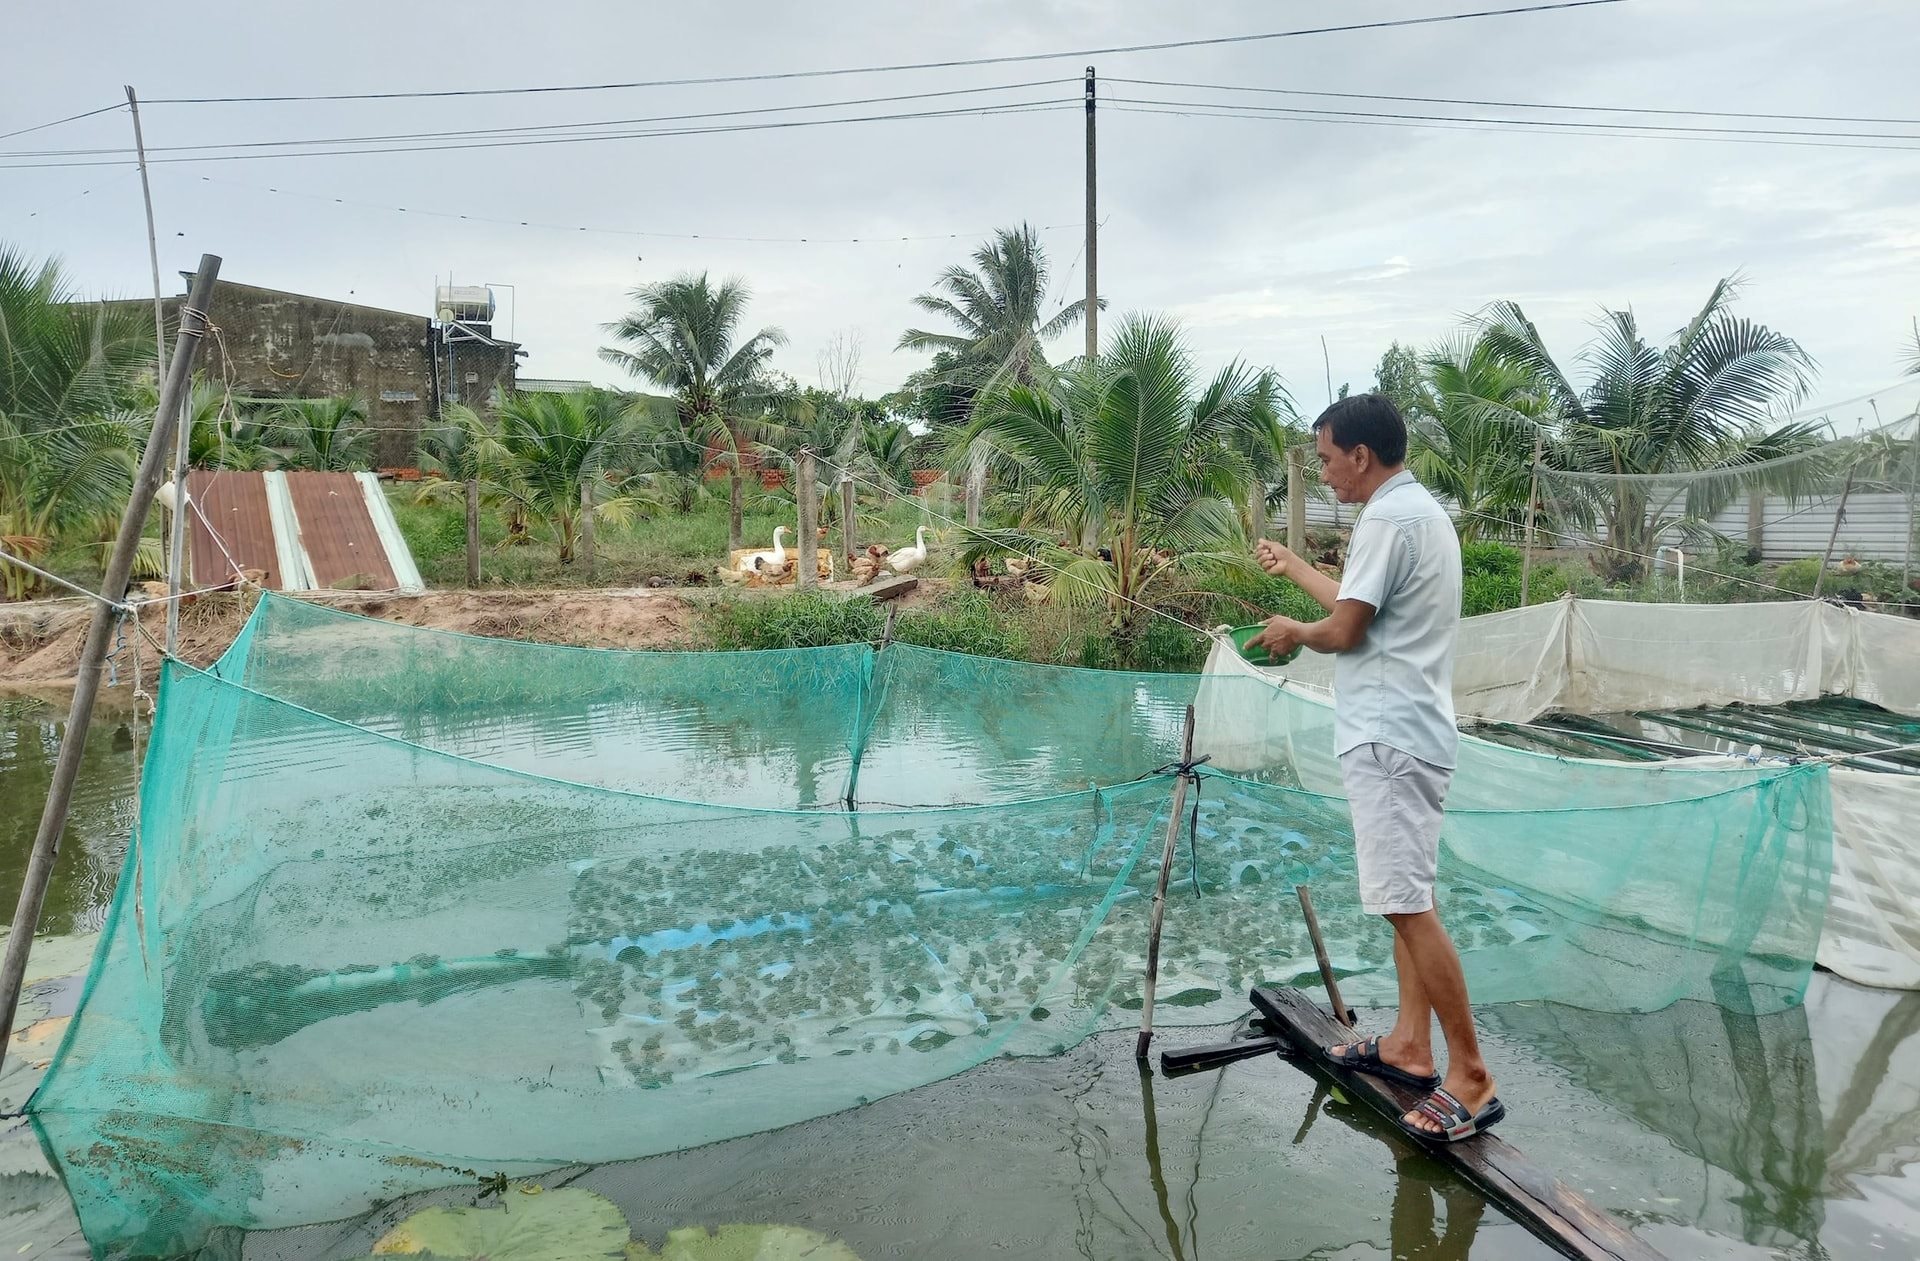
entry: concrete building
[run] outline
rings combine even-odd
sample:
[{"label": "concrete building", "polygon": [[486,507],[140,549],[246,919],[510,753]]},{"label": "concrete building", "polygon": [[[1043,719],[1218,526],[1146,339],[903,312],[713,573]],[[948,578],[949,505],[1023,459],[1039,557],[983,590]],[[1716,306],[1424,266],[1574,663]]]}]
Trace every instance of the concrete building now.
[{"label": "concrete building", "polygon": [[[415,466],[419,432],[450,402],[484,409],[497,390],[515,389],[520,346],[492,335],[492,294],[483,287],[439,286],[432,317],[221,280],[216,283],[210,316],[221,333],[202,347],[197,373],[230,382],[235,392],[251,398],[284,399],[354,395],[365,401],[376,440],[375,467]],[[175,327],[181,295],[164,304],[168,324]]]}]

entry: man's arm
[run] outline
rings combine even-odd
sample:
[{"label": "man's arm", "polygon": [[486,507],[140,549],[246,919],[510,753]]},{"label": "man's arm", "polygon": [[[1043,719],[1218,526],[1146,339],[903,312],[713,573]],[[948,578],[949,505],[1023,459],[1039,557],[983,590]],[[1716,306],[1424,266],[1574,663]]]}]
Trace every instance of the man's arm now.
[{"label": "man's arm", "polygon": [[1256,545],[1256,556],[1263,568],[1271,575],[1292,581],[1330,613],[1335,611],[1340,583],[1309,564],[1283,544],[1262,538]]},{"label": "man's arm", "polygon": [[1276,656],[1283,655],[1299,645],[1320,653],[1335,654],[1350,651],[1362,642],[1376,612],[1375,607],[1361,600],[1335,600],[1328,617],[1309,623],[1283,617],[1269,618],[1265,629],[1249,641],[1249,647],[1265,647]]}]

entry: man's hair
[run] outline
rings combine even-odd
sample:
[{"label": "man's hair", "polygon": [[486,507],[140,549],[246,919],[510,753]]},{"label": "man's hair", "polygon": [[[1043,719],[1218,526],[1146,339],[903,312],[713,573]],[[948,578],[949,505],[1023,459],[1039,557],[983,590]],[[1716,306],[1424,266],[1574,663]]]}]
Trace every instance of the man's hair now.
[{"label": "man's hair", "polygon": [[1326,427],[1333,443],[1343,451],[1351,452],[1355,446],[1365,444],[1383,465],[1390,467],[1401,464],[1405,458],[1407,446],[1407,429],[1400,412],[1391,400],[1381,394],[1370,392],[1342,399],[1327,407],[1311,425],[1315,433]]}]

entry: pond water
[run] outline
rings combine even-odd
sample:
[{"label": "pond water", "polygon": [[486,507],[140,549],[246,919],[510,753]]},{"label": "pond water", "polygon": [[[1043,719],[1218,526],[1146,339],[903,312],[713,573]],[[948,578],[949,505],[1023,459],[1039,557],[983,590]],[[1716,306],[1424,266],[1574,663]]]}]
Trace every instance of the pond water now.
[{"label": "pond water", "polygon": [[[1501,1259],[1552,1254],[1380,1123],[1316,1089],[1311,1076],[1273,1056],[1175,1080],[1142,1077],[1133,1066],[1130,1034],[1107,1034],[1050,1059],[997,1060],[935,1085],[788,1128],[635,1162],[559,1172],[543,1181],[587,1187],[614,1199],[643,1240],[690,1223],[789,1222],[841,1240],[860,1257],[1057,1257]],[[1920,1183],[1906,1173],[1920,1153],[1920,995],[1861,989],[1821,973],[1802,1008],[1756,1019],[1689,1002],[1646,1016],[1602,1015],[1544,1004],[1491,1005],[1479,1013],[1489,1055],[1513,1112],[1503,1132],[1540,1165],[1627,1219],[1649,1242],[1673,1258],[1920,1256]],[[19,1026],[34,1031],[0,1077],[6,1109],[19,1107],[77,994],[75,981],[114,884],[131,819],[136,725],[121,707],[94,730]],[[60,737],[59,709],[45,701],[0,699],[0,897],[10,913]],[[0,1256],[87,1256],[70,1211],[29,1130],[17,1123],[0,1140]],[[412,1202],[367,1219],[249,1238],[245,1256],[290,1259],[359,1256]],[[1224,1029],[1168,1031],[1160,1046],[1218,1040]],[[471,1203],[471,1188],[424,1197],[418,1202]]]}]

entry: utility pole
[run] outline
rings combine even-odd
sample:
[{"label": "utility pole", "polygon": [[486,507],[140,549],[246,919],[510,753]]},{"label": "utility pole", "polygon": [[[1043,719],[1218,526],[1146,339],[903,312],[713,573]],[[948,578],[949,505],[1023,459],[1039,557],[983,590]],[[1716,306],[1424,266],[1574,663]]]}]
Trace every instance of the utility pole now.
[{"label": "utility pole", "polygon": [[1096,101],[1096,74],[1094,66],[1087,66],[1085,73],[1085,236],[1086,288],[1085,308],[1086,356],[1089,361],[1097,357],[1099,348],[1097,318],[1098,312],[1096,133],[1095,121]]},{"label": "utility pole", "polygon": [[172,426],[179,421],[197,347],[207,328],[207,312],[222,259],[203,255],[182,309],[176,351],[162,386],[153,424],[109,558],[98,601],[94,604],[77,671],[73,699],[0,970],[0,1054],[4,1054],[14,1020],[32,942],[58,854],[100,684],[104,662],[115,625],[126,610],[125,597],[141,533],[159,484]]},{"label": "utility pole", "polygon": [[137,161],[142,185],[153,288],[156,346],[156,383],[164,382],[167,372],[160,273],[158,265],[155,221],[140,117],[135,89],[130,85],[125,85],[125,91],[129,103],[136,146]]}]

